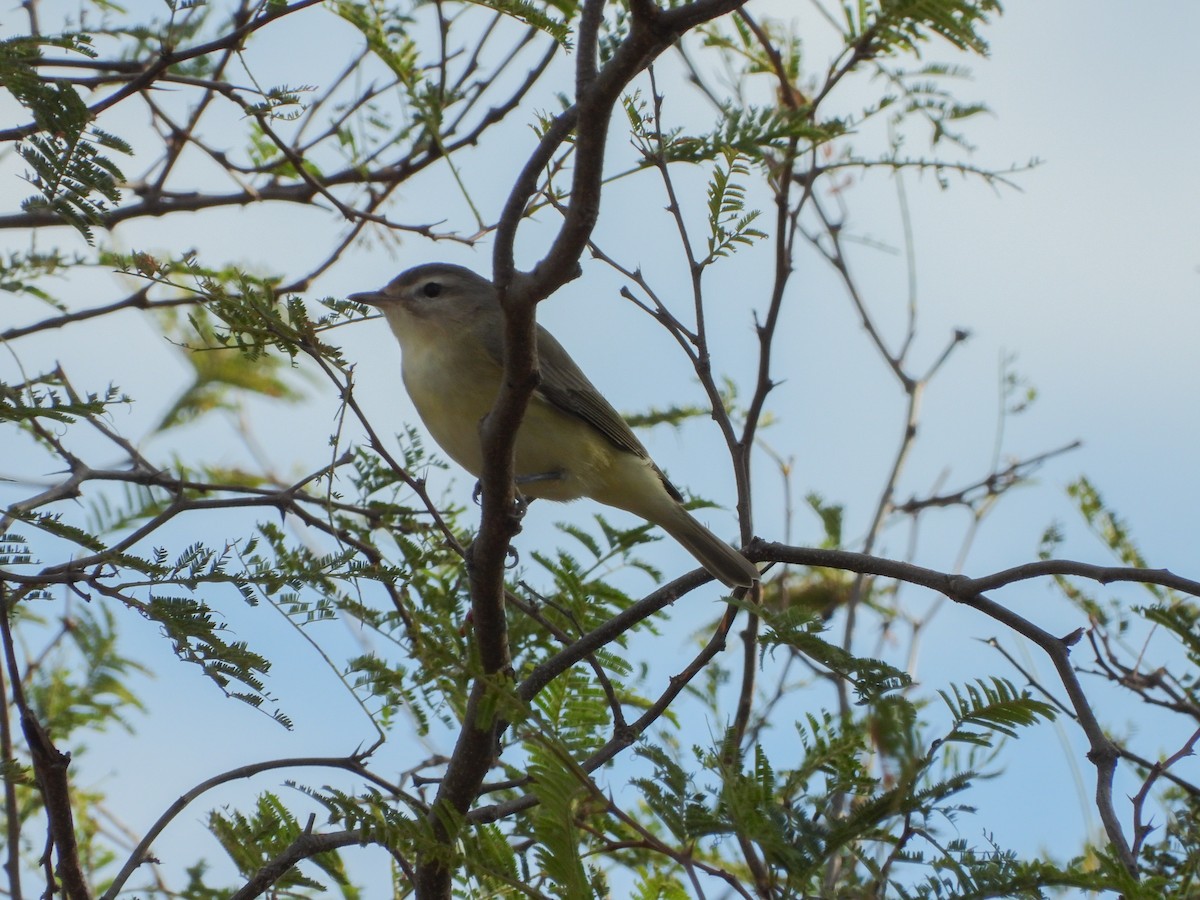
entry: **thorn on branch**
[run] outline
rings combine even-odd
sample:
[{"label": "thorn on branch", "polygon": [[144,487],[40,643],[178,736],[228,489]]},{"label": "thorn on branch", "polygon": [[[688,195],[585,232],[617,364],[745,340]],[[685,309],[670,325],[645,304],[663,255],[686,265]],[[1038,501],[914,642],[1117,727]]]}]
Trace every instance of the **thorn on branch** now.
[{"label": "thorn on branch", "polygon": [[1086,631],[1083,627],[1079,627],[1063,637],[1059,640],[1067,647],[1073,647],[1080,641]]}]

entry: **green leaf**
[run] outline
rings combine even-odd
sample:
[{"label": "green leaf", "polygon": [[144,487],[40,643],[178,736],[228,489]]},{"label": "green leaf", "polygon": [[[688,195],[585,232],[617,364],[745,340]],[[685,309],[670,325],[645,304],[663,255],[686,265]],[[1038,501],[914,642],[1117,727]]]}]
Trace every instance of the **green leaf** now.
[{"label": "green leaf", "polygon": [[[261,793],[252,812],[248,815],[236,810],[209,813],[208,827],[244,878],[249,878],[290,847],[301,835],[303,830],[296,818],[275,793]],[[342,859],[335,850],[305,857],[333,882],[340,885],[349,884]],[[279,874],[272,883],[275,888],[284,891],[306,888],[312,890],[324,890],[322,883],[305,874],[297,865]]]},{"label": "green leaf", "polygon": [[882,660],[856,657],[839,647],[823,640],[819,635],[824,626],[812,617],[812,611],[794,607],[777,612],[755,608],[755,612],[761,613],[770,629],[763,637],[764,645],[786,646],[804,654],[830,671],[851,680],[860,704],[872,702],[887,693],[901,689],[911,684],[911,676]]},{"label": "green leaf", "polygon": [[79,230],[90,244],[93,240],[92,226],[101,223],[110,205],[120,200],[119,183],[125,181],[119,166],[99,149],[131,155],[131,148],[122,138],[91,127],[91,113],[74,87],[67,82],[46,80],[37,64],[46,45],[95,57],[86,35],[64,35],[57,37],[23,36],[0,41],[0,81],[18,102],[28,110],[38,131],[17,143],[17,152],[30,168],[25,177],[39,192],[21,203],[26,212],[48,211]]},{"label": "green leaf", "polygon": [[531,812],[531,826],[536,842],[533,852],[545,878],[554,886],[553,895],[587,900],[595,895],[584,868],[580,848],[581,830],[575,825],[578,807],[589,795],[589,789],[581,783],[564,749],[544,737],[526,742],[530,758],[528,770],[538,802]]},{"label": "green leaf", "polygon": [[945,691],[938,692],[954,717],[954,725],[943,740],[969,743],[990,748],[996,733],[1009,737],[1015,737],[1017,728],[1030,726],[1043,719],[1053,721],[1056,716],[1056,708],[1045,702],[1034,699],[1026,692],[1018,692],[1011,683],[998,677],[993,677],[990,683],[981,679],[963,688],[954,685],[952,694]]},{"label": "green leaf", "polygon": [[701,264],[707,264],[731,254],[738,245],[750,245],[755,241],[766,237],[766,233],[750,227],[759,214],[757,210],[745,211],[745,188],[738,179],[746,177],[749,173],[749,169],[735,150],[728,148],[723,151],[723,162],[714,167],[708,186],[708,254]]}]

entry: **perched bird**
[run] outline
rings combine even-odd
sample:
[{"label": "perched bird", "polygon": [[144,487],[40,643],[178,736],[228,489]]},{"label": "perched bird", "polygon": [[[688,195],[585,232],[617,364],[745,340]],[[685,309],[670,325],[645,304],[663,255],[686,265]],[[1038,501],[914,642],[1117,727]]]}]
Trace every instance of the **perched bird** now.
[{"label": "perched bird", "polygon": [[[633,513],[665,529],[715,577],[728,586],[750,586],[760,574],[747,559],[695,520],[683,506],[681,494],[669,483],[625,421],[589,381],[558,341],[539,325],[536,338],[542,380],[531,399],[516,438],[515,461],[518,488],[525,497],[565,501],[586,497]],[[349,300],[380,308],[401,346],[403,382],[425,426],[443,451],[477,478],[483,469],[478,425],[496,401],[502,378],[503,318],[493,283],[460,266],[435,263],[409,269],[378,291],[352,294]]]}]

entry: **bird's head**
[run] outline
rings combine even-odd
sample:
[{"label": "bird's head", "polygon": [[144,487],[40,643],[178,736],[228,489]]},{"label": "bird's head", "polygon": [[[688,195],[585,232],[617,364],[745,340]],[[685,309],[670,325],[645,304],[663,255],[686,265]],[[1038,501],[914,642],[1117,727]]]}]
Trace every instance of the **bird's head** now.
[{"label": "bird's head", "polygon": [[393,324],[409,316],[419,319],[456,320],[474,316],[484,312],[497,309],[495,290],[490,282],[467,268],[446,263],[432,263],[415,267],[402,273],[381,289],[348,295],[349,300],[378,308]]}]

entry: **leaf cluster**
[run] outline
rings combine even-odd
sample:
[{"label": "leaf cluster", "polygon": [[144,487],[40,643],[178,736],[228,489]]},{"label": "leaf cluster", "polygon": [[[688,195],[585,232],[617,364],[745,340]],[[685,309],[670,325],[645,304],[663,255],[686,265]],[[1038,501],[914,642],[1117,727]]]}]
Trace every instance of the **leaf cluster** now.
[{"label": "leaf cluster", "polygon": [[76,228],[90,243],[93,238],[92,226],[101,222],[103,213],[120,200],[119,185],[125,178],[117,164],[103,150],[129,155],[133,152],[126,140],[93,126],[91,112],[70,82],[45,79],[38,69],[44,47],[51,46],[95,58],[88,35],[68,34],[56,37],[23,36],[0,41],[0,82],[20,105],[29,111],[37,129],[18,145],[18,152],[32,170],[26,177],[39,193],[21,203],[26,212],[48,212]]}]

